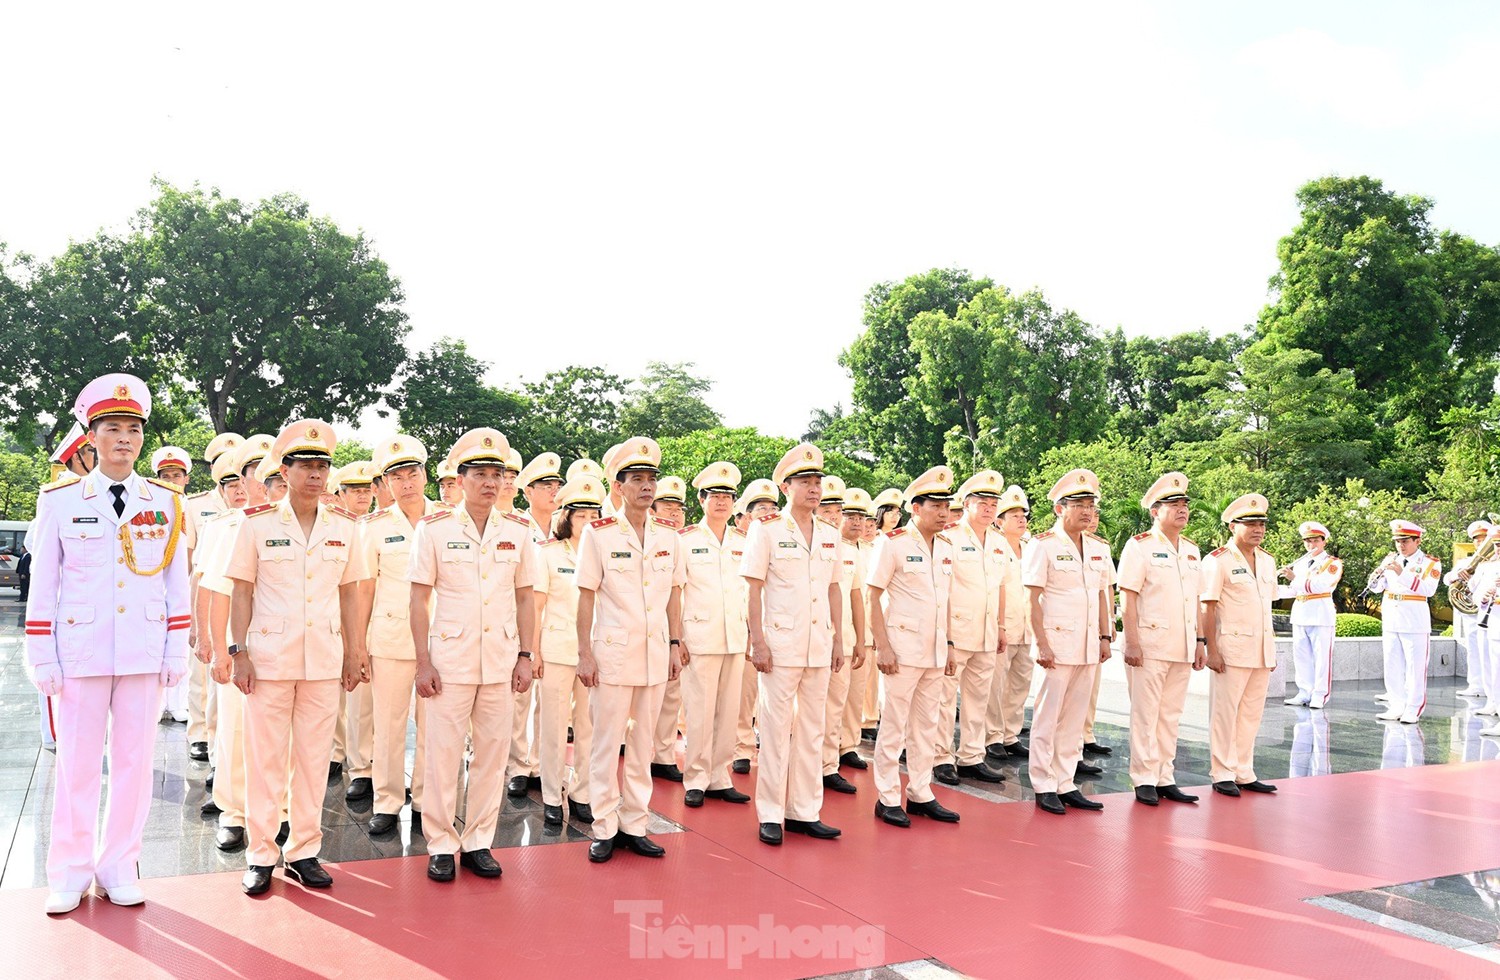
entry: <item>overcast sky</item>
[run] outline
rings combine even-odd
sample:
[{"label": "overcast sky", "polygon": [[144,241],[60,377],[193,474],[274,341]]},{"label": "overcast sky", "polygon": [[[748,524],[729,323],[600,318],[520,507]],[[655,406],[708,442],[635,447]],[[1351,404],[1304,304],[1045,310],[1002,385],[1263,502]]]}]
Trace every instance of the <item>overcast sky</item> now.
[{"label": "overcast sky", "polygon": [[414,347],[455,335],[495,365],[490,381],[508,385],[572,363],[600,363],[629,376],[649,360],[691,360],[716,383],[710,399],[730,423],[796,436],[814,408],[848,400],[849,383],[835,357],[859,333],[862,297],[870,286],[937,266],[959,266],[1019,290],[1040,286],[1054,305],[1132,334],[1233,330],[1254,320],[1275,265],[1274,242],[1295,223],[1295,188],[1319,174],[1373,174],[1395,190],[1435,198],[1437,224],[1500,243],[1500,108],[1493,67],[1500,63],[1500,5],[1481,3],[841,4],[586,3],[464,6],[359,4],[13,4],[0,31],[7,150],[0,157],[0,242],[46,256],[102,227],[120,228],[149,197],[152,174],[250,199],[293,190],[348,230],[363,229],[405,285]]}]

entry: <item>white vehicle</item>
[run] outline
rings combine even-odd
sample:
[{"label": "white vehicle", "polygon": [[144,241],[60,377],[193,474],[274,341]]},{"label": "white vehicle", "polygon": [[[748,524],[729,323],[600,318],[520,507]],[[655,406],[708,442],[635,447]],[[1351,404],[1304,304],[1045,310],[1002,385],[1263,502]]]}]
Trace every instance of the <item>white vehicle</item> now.
[{"label": "white vehicle", "polygon": [[0,521],[0,587],[16,587],[18,583],[16,568],[30,524],[25,521]]}]

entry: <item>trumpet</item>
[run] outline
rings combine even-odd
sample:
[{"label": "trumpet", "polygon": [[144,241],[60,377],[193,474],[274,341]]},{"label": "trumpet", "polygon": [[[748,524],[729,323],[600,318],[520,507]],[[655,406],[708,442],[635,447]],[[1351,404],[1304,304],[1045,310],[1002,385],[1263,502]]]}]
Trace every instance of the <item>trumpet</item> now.
[{"label": "trumpet", "polygon": [[1399,562],[1399,553],[1391,551],[1371,573],[1367,581],[1366,593],[1377,593],[1383,590],[1384,576],[1387,570],[1387,566],[1393,562]]}]

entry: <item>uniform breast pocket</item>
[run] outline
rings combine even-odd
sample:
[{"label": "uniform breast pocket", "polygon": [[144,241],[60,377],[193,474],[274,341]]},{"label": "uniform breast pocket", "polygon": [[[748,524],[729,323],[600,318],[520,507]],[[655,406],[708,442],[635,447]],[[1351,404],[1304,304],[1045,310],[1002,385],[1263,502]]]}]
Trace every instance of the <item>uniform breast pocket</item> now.
[{"label": "uniform breast pocket", "polygon": [[693,566],[701,566],[712,565],[716,560],[714,555],[707,549],[695,549],[688,554],[688,563]]},{"label": "uniform breast pocket", "polygon": [[668,554],[654,556],[650,562],[650,566],[653,571],[660,573],[666,573],[672,571],[674,563],[672,556]]},{"label": "uniform breast pocket", "polygon": [[64,562],[65,567],[87,567],[104,565],[108,560],[109,544],[105,536],[105,530],[97,525],[70,525],[62,531]]},{"label": "uniform breast pocket", "polygon": [[166,634],[167,611],[165,602],[147,602],[145,608],[145,638],[150,649],[160,649],[165,640]]},{"label": "uniform breast pocket", "polygon": [[59,658],[63,660],[77,660],[86,658],[90,649],[89,639],[95,616],[94,606],[79,604],[63,604],[59,606],[55,629],[56,641]]},{"label": "uniform breast pocket", "polygon": [[344,546],[325,545],[321,549],[321,559],[326,562],[334,563],[340,566],[347,563],[349,559],[349,549]]},{"label": "uniform breast pocket", "polygon": [[461,572],[471,568],[476,564],[476,557],[472,548],[445,548],[439,552],[439,559],[442,566],[454,572]]},{"label": "uniform breast pocket", "polygon": [[506,582],[513,580],[516,569],[520,559],[520,552],[517,548],[497,549],[493,553],[494,559],[493,563]]},{"label": "uniform breast pocket", "polygon": [[270,581],[283,582],[291,580],[295,573],[295,555],[291,547],[279,546],[277,547],[262,547],[259,556],[259,574],[263,575]]}]

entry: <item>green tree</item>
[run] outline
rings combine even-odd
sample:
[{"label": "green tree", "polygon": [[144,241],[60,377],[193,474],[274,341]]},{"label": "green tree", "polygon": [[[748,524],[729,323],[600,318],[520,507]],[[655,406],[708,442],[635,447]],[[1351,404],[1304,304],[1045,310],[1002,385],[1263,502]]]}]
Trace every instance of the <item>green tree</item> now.
[{"label": "green tree", "polygon": [[1199,441],[1217,434],[1203,426],[1182,425],[1189,417],[1178,413],[1179,407],[1201,401],[1211,388],[1199,359],[1206,363],[1231,363],[1247,343],[1241,335],[1212,336],[1205,330],[1190,331],[1169,337],[1126,337],[1118,327],[1103,339],[1108,351],[1106,377],[1112,414],[1110,429],[1128,439],[1144,439],[1155,448],[1164,448],[1180,441]]},{"label": "green tree", "polygon": [[620,413],[625,394],[624,380],[600,367],[573,366],[557,371],[549,372],[538,382],[528,383],[524,386],[538,420],[539,438],[546,450],[556,452],[565,459],[586,457],[598,460],[611,445],[628,436],[643,434],[621,432]]},{"label": "green tree", "polygon": [[707,402],[705,396],[712,387],[713,382],[692,374],[693,363],[648,362],[645,373],[631,384],[620,410],[617,424],[618,430],[632,435],[643,434],[656,438],[713,428],[721,424],[721,417]]},{"label": "green tree", "polygon": [[30,453],[0,451],[0,520],[31,520],[35,515],[35,505],[39,487],[50,477],[50,467],[46,454],[40,451]]},{"label": "green tree", "polygon": [[1089,443],[1075,442],[1052,448],[1042,453],[1034,471],[1026,475],[1017,474],[1032,504],[1032,528],[1035,533],[1049,529],[1056,520],[1047,495],[1060,478],[1075,468],[1089,469],[1099,478],[1101,495],[1100,534],[1110,540],[1116,554],[1129,536],[1150,527],[1150,515],[1139,506],[1140,499],[1160,474],[1157,462],[1137,443],[1112,436]]},{"label": "green tree", "polygon": [[401,378],[385,399],[397,415],[399,430],[422,441],[432,460],[441,460],[465,431],[480,427],[498,428],[527,458],[543,451],[539,414],[529,398],[523,394],[486,385],[483,379],[491,366],[473,356],[463,341],[443,337],[430,348],[412,355],[404,366]]}]

